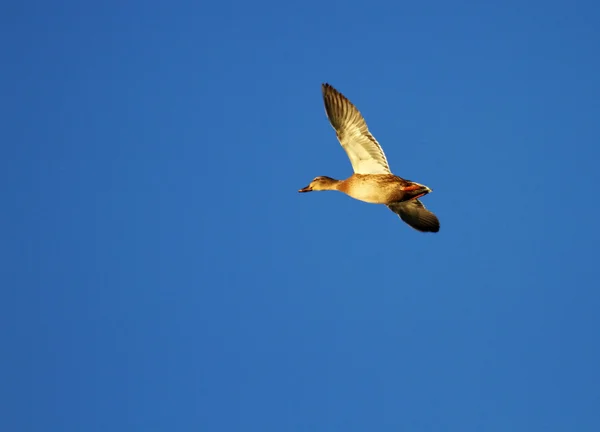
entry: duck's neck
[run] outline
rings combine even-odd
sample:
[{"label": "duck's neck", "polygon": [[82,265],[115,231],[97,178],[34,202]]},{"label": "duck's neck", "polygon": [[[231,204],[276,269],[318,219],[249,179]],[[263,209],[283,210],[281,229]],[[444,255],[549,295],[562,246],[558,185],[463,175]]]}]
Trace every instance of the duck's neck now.
[{"label": "duck's neck", "polygon": [[343,180],[339,180],[331,178],[330,178],[328,182],[327,183],[323,185],[323,189],[321,190],[340,190],[338,189]]}]

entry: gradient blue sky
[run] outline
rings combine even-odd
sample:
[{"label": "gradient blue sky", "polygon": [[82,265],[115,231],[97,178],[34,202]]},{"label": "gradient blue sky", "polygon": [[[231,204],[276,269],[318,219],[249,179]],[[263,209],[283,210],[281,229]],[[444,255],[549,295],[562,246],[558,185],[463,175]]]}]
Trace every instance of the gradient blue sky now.
[{"label": "gradient blue sky", "polygon": [[[598,212],[600,117],[600,5],[594,1],[419,2],[227,1],[15,2],[1,6],[2,84],[0,255],[2,282],[0,305],[0,431],[274,431],[600,431],[600,278]],[[385,207],[365,204],[336,193],[297,194],[314,176],[348,177],[352,169],[324,115],[319,84],[328,81],[358,105],[385,151],[394,173],[427,184],[435,191],[423,200],[441,219],[440,234],[414,232]]]}]

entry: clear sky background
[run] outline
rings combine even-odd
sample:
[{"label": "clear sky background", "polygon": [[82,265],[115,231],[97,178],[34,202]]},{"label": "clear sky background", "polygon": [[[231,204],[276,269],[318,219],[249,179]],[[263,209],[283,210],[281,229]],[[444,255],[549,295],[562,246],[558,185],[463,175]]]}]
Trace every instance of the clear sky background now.
[{"label": "clear sky background", "polygon": [[[600,117],[600,5],[597,1],[413,2],[140,1],[16,1],[1,7],[0,263],[2,270],[0,308],[0,431],[260,431],[577,431],[600,431],[600,270],[598,212]],[[318,174],[344,179],[352,169],[325,116],[319,85],[329,81],[359,107],[386,153],[393,173],[429,185],[434,191],[422,200],[442,220],[439,234],[418,234],[384,207],[362,203],[338,193],[296,193]]]}]

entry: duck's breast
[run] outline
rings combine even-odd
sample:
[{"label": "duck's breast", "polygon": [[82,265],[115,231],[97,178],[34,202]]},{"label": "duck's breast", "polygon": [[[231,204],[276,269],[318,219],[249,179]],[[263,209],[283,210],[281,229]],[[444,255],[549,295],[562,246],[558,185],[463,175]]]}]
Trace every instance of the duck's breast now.
[{"label": "duck's breast", "polygon": [[353,198],[364,202],[376,204],[385,204],[393,202],[400,201],[403,194],[400,181],[396,176],[390,175],[360,175],[356,174],[344,181],[338,186],[338,190],[342,191]]}]

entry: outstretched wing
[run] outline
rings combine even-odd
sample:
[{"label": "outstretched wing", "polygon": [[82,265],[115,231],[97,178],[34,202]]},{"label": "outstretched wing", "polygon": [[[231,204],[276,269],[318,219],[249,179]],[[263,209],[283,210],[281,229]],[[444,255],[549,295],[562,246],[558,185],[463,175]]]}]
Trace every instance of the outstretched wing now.
[{"label": "outstretched wing", "polygon": [[369,131],[366,122],[357,108],[344,96],[329,84],[325,83],[322,87],[323,97],[327,116],[336,133],[338,140],[346,152],[349,158],[355,173],[366,174],[389,174],[390,170],[384,152],[379,144]]},{"label": "outstretched wing", "polygon": [[438,232],[440,228],[440,224],[438,219],[435,214],[426,209],[419,199],[412,199],[412,200],[396,203],[389,204],[387,207],[399,216],[402,220],[415,229],[422,232]]}]

